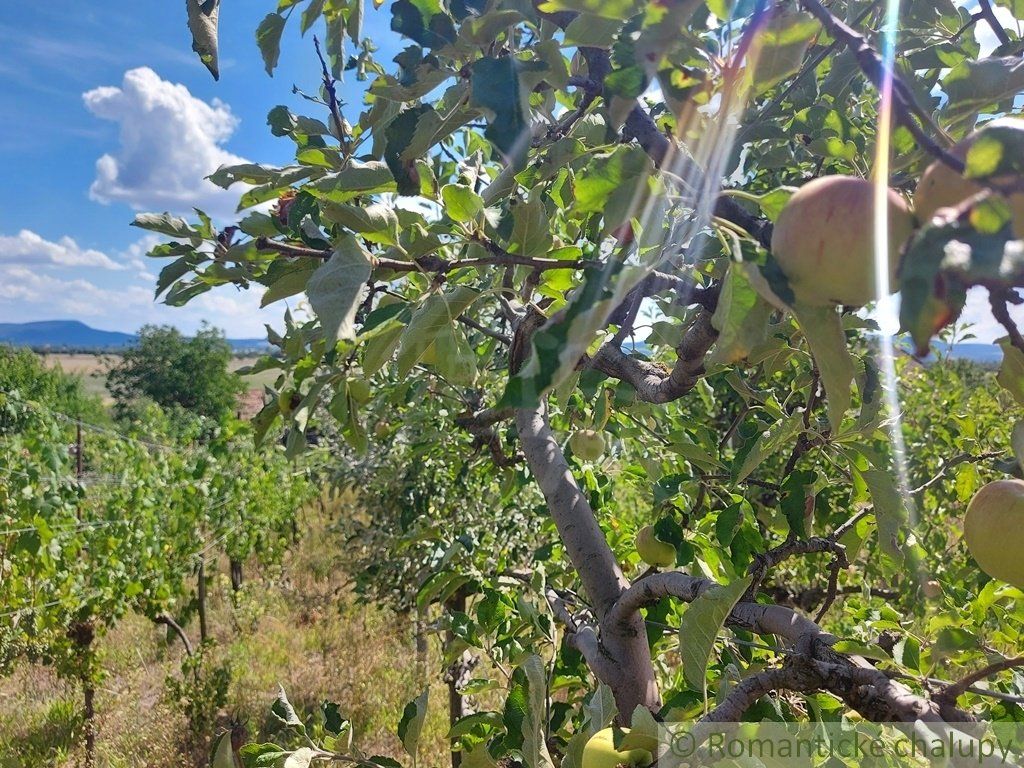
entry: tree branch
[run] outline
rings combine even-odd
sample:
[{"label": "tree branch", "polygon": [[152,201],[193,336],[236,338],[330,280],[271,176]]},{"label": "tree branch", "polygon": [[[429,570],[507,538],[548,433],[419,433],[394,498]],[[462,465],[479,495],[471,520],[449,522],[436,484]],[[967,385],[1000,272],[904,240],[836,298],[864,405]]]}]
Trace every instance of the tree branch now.
[{"label": "tree branch", "polygon": [[[881,90],[888,74],[881,57],[868,42],[866,38],[833,14],[818,0],[800,0],[801,5],[821,22],[830,35],[844,44],[855,57],[860,68],[876,87]],[[923,127],[927,126],[938,132],[928,115],[917,103],[912,90],[892,72],[893,103],[894,115],[898,121],[908,129],[920,147],[960,174],[965,170],[964,162],[942,147],[926,133]]]},{"label": "tree branch", "polygon": [[1009,313],[1009,303],[1019,303],[1019,298],[1014,292],[1007,290],[999,290],[991,289],[989,293],[990,306],[993,316],[1003,327],[1007,331],[1011,344],[1024,353],[1024,339]]},{"label": "tree branch", "polygon": [[1024,657],[1015,657],[994,663],[966,676],[960,680],[946,687],[935,696],[938,698],[953,703],[976,683],[1000,672],[1019,667],[1024,665]]},{"label": "tree branch", "polygon": [[180,638],[187,656],[193,656],[194,650],[191,641],[181,626],[167,613],[161,613],[153,618],[154,624],[168,626]]},{"label": "tree branch", "polygon": [[[493,255],[474,259],[449,260],[430,254],[408,261],[372,257],[372,267],[399,272],[427,272],[446,273],[463,268],[475,268],[485,266],[525,266],[539,271],[560,270],[600,269],[604,266],[598,261],[581,259],[573,260],[563,260],[527,257],[509,253],[489,242],[484,244]],[[334,252],[329,249],[318,249],[301,246],[260,236],[256,240],[256,249],[263,251],[275,251],[286,256],[312,258],[324,260],[330,259]]]},{"label": "tree branch", "polygon": [[979,0],[979,14],[986,22],[996,36],[1002,46],[1011,42],[1010,37],[996,15],[990,0]]},{"label": "tree branch", "polygon": [[702,310],[684,335],[680,344],[676,349],[678,360],[670,372],[662,366],[628,356],[613,342],[605,343],[585,365],[596,369],[613,378],[627,382],[635,388],[638,398],[646,402],[661,404],[676,400],[690,392],[704,374],[704,357],[717,340],[718,333],[711,324],[711,313]]},{"label": "tree branch", "polygon": [[[777,635],[790,643],[794,650],[820,679],[819,687],[836,695],[866,718],[877,722],[889,721],[912,722],[919,720],[938,722],[947,721],[966,722],[972,720],[968,714],[943,702],[931,701],[915,694],[861,657],[844,655],[832,650],[835,637],[823,631],[817,623],[787,608],[739,601],[726,621],[727,626],[743,629],[753,633]],[[641,609],[665,597],[674,597],[690,603],[704,592],[716,586],[715,582],[675,571],[657,573],[638,581],[623,593],[601,628],[614,621],[627,620]]]},{"label": "tree branch", "polygon": [[939,482],[949,471],[960,464],[970,462],[979,462],[984,461],[1002,456],[1004,452],[998,451],[992,451],[975,455],[965,452],[960,454],[945,462],[936,474],[930,479],[918,487],[911,490],[911,494],[915,495],[920,493]]}]

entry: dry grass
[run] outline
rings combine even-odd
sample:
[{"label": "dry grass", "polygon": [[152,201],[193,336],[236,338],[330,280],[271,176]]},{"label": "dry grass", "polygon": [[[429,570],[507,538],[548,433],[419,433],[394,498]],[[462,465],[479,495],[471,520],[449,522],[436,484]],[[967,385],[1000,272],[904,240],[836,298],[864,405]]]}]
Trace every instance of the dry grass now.
[{"label": "dry grass", "polygon": [[[106,376],[111,367],[117,364],[120,358],[118,354],[58,353],[38,355],[47,367],[60,367],[64,372],[82,377],[87,393],[98,395],[107,404],[113,402],[106,388]],[[271,370],[241,377],[247,387],[262,390],[264,385],[272,385],[278,372]],[[236,371],[240,368],[254,364],[257,357],[233,357],[229,364],[229,370]]]},{"label": "dry grass", "polygon": [[[180,675],[181,645],[168,645],[164,631],[138,616],[129,616],[100,642],[107,676],[97,694],[98,727],[97,764],[100,768],[175,768],[206,765],[210,738],[234,718],[246,723],[252,739],[272,738],[278,726],[267,716],[280,682],[300,714],[314,712],[323,699],[336,701],[355,727],[357,744],[369,753],[400,757],[401,745],[394,733],[405,703],[422,691],[425,682],[417,668],[411,622],[386,610],[356,604],[346,589],[340,548],[318,514],[309,513],[305,521],[306,534],[279,570],[250,574],[241,594],[232,598],[226,576],[220,576],[211,596],[210,622],[216,642],[214,660],[231,662],[232,678],[227,704],[197,742],[190,737],[184,716],[165,695],[167,675]],[[0,768],[77,765],[82,757],[81,694],[77,687],[58,680],[47,669],[26,665],[0,684]],[[432,673],[430,710],[419,765],[445,766],[446,692],[436,673],[440,664],[435,651],[428,666]],[[193,638],[198,631],[194,624],[187,628]]]}]

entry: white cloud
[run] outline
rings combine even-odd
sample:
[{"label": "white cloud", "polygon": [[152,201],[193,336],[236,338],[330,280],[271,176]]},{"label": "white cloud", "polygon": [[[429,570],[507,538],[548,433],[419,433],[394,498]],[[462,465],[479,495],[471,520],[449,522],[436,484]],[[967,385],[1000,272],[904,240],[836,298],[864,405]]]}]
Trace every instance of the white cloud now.
[{"label": "white cloud", "polygon": [[172,324],[187,333],[194,332],[204,320],[224,330],[229,337],[261,338],[265,336],[265,323],[281,326],[282,305],[260,310],[260,291],[230,292],[224,287],[199,296],[184,307],[169,307],[154,301],[152,282],[101,286],[84,279],[66,279],[18,264],[0,264],[0,322],[20,322],[73,318],[104,329],[134,332],[145,323]]},{"label": "white cloud", "polygon": [[8,264],[57,265],[69,267],[99,267],[104,269],[117,270],[125,268],[99,250],[81,248],[72,238],[66,236],[57,241],[50,241],[27,229],[23,229],[13,236],[0,235],[0,263]]},{"label": "white cloud", "polygon": [[239,192],[220,189],[204,178],[222,165],[244,162],[241,158],[225,150],[222,145],[231,137],[238,123],[229,106],[216,98],[209,104],[193,96],[186,86],[162,80],[152,69],[143,67],[126,71],[121,86],[102,86],[86,92],[83,97],[86,106],[95,116],[120,124],[120,146],[112,153],[105,154],[96,161],[96,177],[90,188],[91,198],[104,203],[123,202],[138,210],[167,210],[185,214],[195,206],[213,215],[228,217],[234,212]]},{"label": "white cloud", "polygon": [[[993,318],[988,298],[988,292],[983,288],[977,287],[969,290],[965,308],[958,322],[958,327],[969,326],[965,328],[977,338],[972,341],[988,343],[1007,335],[1005,329]],[[1024,328],[1024,306],[1017,306],[1011,305],[1009,309],[1010,315],[1019,327]]]}]

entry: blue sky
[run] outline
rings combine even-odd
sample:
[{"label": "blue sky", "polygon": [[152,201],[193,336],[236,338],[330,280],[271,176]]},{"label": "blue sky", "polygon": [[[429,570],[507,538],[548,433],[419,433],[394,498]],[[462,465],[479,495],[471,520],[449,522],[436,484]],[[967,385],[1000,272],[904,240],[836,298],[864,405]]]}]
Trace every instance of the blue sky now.
[{"label": "blue sky", "polygon": [[[146,322],[171,323],[190,333],[204,318],[234,336],[262,336],[264,322],[280,325],[281,304],[259,311],[259,293],[224,288],[207,294],[183,308],[170,308],[153,302],[152,287],[161,263],[143,257],[153,240],[128,225],[137,210],[167,210],[185,215],[195,203],[223,221],[230,216],[237,193],[218,191],[202,178],[222,164],[241,160],[283,164],[291,159],[291,141],[272,138],[264,122],[269,108],[282,103],[308,114],[314,107],[291,93],[292,85],[315,93],[320,75],[310,35],[302,39],[294,18],[285,33],[279,67],[272,79],[265,75],[253,33],[262,16],[277,4],[272,0],[223,3],[221,14],[221,81],[215,83],[193,53],[182,1],[83,3],[70,0],[51,0],[45,3],[23,3],[17,12],[0,21],[0,157],[5,183],[0,184],[0,322],[76,318],[102,329],[133,331]],[[389,4],[376,11],[368,1],[363,32],[380,47],[376,58],[388,66],[403,44],[389,29]],[[1002,333],[989,317],[983,295],[972,297],[967,316],[979,320],[978,335],[987,341]],[[356,122],[362,87],[351,77],[340,87],[349,119]],[[983,25],[976,26],[985,48],[991,50],[995,40]]]},{"label": "blue sky", "polygon": [[[201,179],[221,163],[245,160],[284,164],[291,158],[292,142],[272,137],[265,124],[267,111],[281,102],[306,113],[317,108],[291,93],[292,85],[316,93],[320,71],[311,40],[317,26],[301,39],[295,17],[285,32],[280,63],[273,78],[267,76],[254,41],[254,28],[275,2],[223,3],[221,14],[221,80],[215,83],[192,51],[183,2],[90,3],[56,0],[26,4],[0,22],[0,158],[5,182],[0,189],[0,323],[75,317],[102,329],[133,330],[145,322],[169,322],[191,332],[204,317],[234,335],[262,335],[264,322],[275,322],[283,312],[281,305],[259,313],[258,296],[221,289],[180,310],[152,302],[153,277],[161,263],[142,256],[150,242],[140,230],[128,226],[136,210],[168,210],[187,214],[192,203],[229,217],[237,193],[217,191]],[[401,46],[388,29],[389,9],[375,11],[368,1],[364,33],[382,45],[377,57],[388,65]],[[340,87],[351,120],[357,118],[362,88],[351,76]]]}]

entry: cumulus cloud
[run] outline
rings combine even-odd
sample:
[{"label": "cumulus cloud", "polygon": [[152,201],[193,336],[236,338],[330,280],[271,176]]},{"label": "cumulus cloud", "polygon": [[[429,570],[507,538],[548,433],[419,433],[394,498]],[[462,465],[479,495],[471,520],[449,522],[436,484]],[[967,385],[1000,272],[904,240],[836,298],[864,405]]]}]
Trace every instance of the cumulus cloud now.
[{"label": "cumulus cloud", "polygon": [[48,265],[56,265],[68,267],[96,267],[113,270],[124,268],[99,250],[81,248],[74,239],[66,236],[57,241],[50,241],[27,229],[23,229],[13,236],[0,235],[0,263],[13,264]]},{"label": "cumulus cloud", "polygon": [[119,278],[117,284],[99,285],[89,280],[48,274],[23,265],[0,263],[0,322],[22,322],[73,317],[100,328],[133,332],[146,323],[171,324],[188,333],[195,332],[204,320],[224,330],[230,337],[265,338],[265,323],[280,325],[281,307],[261,310],[259,291],[231,292],[222,288],[196,298],[183,308],[170,307],[154,301],[152,282],[123,284],[123,278]]},{"label": "cumulus cloud", "polygon": [[238,123],[229,106],[216,98],[208,103],[193,96],[186,86],[162,80],[151,68],[143,67],[126,71],[121,86],[98,87],[83,94],[84,104],[96,117],[118,123],[120,127],[119,147],[113,152],[104,155],[96,161],[96,177],[90,188],[90,198],[104,203],[123,202],[138,210],[167,210],[186,214],[194,206],[214,215],[229,217],[236,207],[238,192],[222,190],[204,179],[221,165],[245,162],[241,158],[225,150],[222,145],[231,137]]}]

